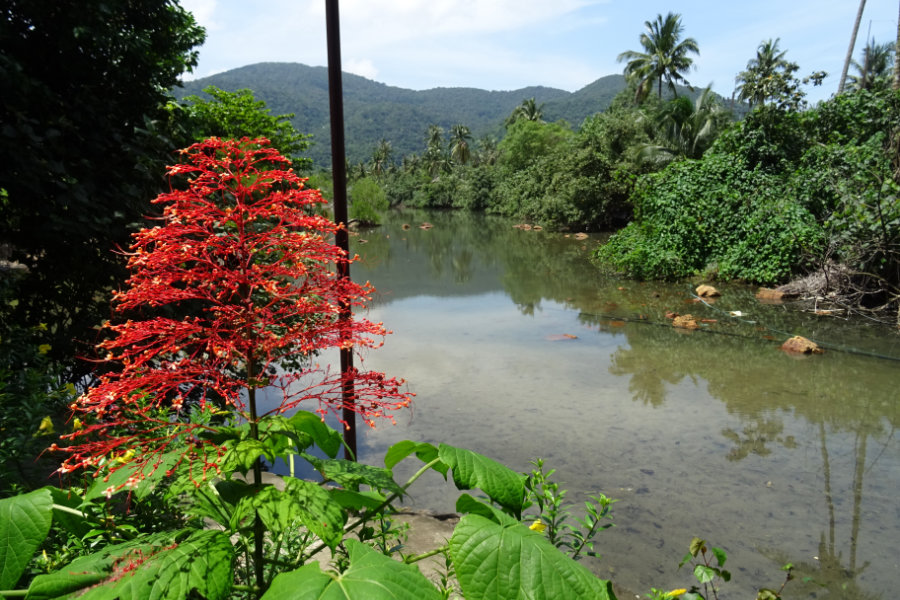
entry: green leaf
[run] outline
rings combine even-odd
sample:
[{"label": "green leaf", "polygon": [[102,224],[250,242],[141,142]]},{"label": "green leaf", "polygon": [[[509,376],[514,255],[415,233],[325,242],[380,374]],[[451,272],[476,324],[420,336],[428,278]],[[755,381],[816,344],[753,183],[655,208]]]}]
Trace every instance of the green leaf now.
[{"label": "green leaf", "polygon": [[341,459],[320,459],[304,452],[301,456],[313,465],[326,479],[334,481],[345,487],[352,489],[360,485],[368,485],[374,489],[385,490],[403,495],[404,491],[394,480],[390,470]]},{"label": "green leaf", "polygon": [[55,573],[36,577],[29,588],[26,600],[47,600],[74,592],[87,586],[92,587],[78,597],[82,600],[177,600],[198,595],[211,600],[226,599],[231,592],[233,551],[228,535],[220,531],[205,530],[194,532],[188,536],[159,535],[146,537],[110,547],[96,554],[80,558]]},{"label": "green leaf", "polygon": [[[288,420],[298,433],[302,433],[307,435],[313,443],[321,449],[331,458],[335,458],[340,450],[342,443],[342,437],[340,433],[327,426],[317,414],[304,411],[298,411]],[[306,448],[298,448],[299,452]]]},{"label": "green leaf", "polygon": [[450,540],[450,553],[463,594],[467,600],[554,600],[568,598],[590,598],[594,600],[615,599],[610,582],[598,579],[586,568],[570,558],[550,543],[544,536],[517,523],[503,526],[477,515],[467,515],[461,519]]},{"label": "green leaf", "polygon": [[757,596],[757,600],[779,600],[780,596],[772,590],[763,588],[759,590]]},{"label": "green leaf", "polygon": [[334,548],[341,540],[343,536],[343,528],[346,522],[347,515],[340,503],[334,499],[328,491],[315,483],[308,481],[290,478],[286,478],[286,487],[285,494],[289,496],[293,504],[292,510],[298,514],[304,525],[330,547]]},{"label": "green leaf", "polygon": [[89,501],[96,499],[105,494],[107,489],[112,488],[117,491],[122,491],[130,478],[135,477],[139,482],[131,492],[138,498],[145,498],[166,475],[166,472],[181,460],[183,453],[179,451],[174,451],[166,454],[159,455],[157,459],[140,468],[136,468],[133,464],[127,463],[120,466],[105,476],[95,478],[92,484],[85,493],[84,500]]},{"label": "green leaf", "polygon": [[458,489],[480,488],[492,499],[509,510],[518,518],[523,508],[525,476],[489,458],[471,451],[457,448],[444,444],[439,444],[439,458],[452,469],[454,482]]},{"label": "green leaf", "polygon": [[474,498],[468,494],[463,493],[458,499],[456,503],[456,512],[464,514],[476,514],[502,525],[518,523],[516,519],[493,506],[489,505]]},{"label": "green leaf", "polygon": [[[438,449],[431,444],[424,442],[418,443],[407,440],[396,443],[390,447],[385,455],[384,461],[386,468],[391,469],[397,464],[414,452],[419,459],[424,463],[428,463],[437,458],[438,458]],[[432,467],[446,478],[448,467],[442,463],[438,463]]]},{"label": "green leaf", "polygon": [[716,557],[719,567],[723,567],[727,559],[727,555],[725,551],[721,548],[713,547],[711,550],[713,554]]},{"label": "green leaf", "polygon": [[52,496],[49,489],[43,488],[29,493],[0,500],[0,589],[7,590],[15,586],[38,547],[42,544],[48,533],[52,522]]},{"label": "green leaf", "polygon": [[[87,516],[80,517],[69,512],[56,509],[53,510],[53,520],[75,536],[80,538],[90,531],[93,525],[87,521]],[[51,494],[54,505],[64,506],[72,509],[79,510],[83,503],[81,496],[73,492],[53,487],[47,487]]]},{"label": "green leaf", "polygon": [[403,564],[386,556],[355,540],[346,540],[350,565],[343,573],[323,573],[316,562],[294,571],[277,576],[266,593],[262,596],[262,600],[435,600],[441,599],[441,594],[415,566]]},{"label": "green leaf", "polygon": [[694,537],[691,542],[689,548],[692,557],[696,557],[699,553],[705,549],[706,541],[698,537]]},{"label": "green leaf", "polygon": [[715,578],[716,574],[715,570],[711,568],[704,565],[696,565],[693,571],[695,577],[699,583],[707,583],[711,582]]},{"label": "green leaf", "polygon": [[[261,441],[252,439],[247,439],[239,442],[233,449],[229,449],[223,458],[223,465],[228,465],[227,470],[233,469],[245,472],[252,467],[257,460],[266,453],[267,448]],[[274,461],[274,456],[269,458]]]},{"label": "green leaf", "polygon": [[386,497],[382,494],[370,491],[358,492],[337,488],[333,488],[329,492],[333,499],[342,507],[355,510],[366,509],[377,509],[385,501]]}]

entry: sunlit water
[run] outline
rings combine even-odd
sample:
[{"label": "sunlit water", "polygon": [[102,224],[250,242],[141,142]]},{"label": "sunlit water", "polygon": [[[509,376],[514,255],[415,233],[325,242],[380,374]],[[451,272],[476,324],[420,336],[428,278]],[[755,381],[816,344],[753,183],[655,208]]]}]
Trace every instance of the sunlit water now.
[{"label": "sunlit water", "polygon": [[[360,432],[360,459],[376,465],[389,445],[404,439],[447,443],[481,452],[523,473],[541,456],[568,490],[577,516],[586,497],[601,492],[620,500],[613,507],[616,526],[595,538],[602,558],[585,561],[596,572],[642,595],[651,588],[691,587],[690,569],[675,570],[694,535],[725,549],[733,576],[722,597],[754,597],[757,586],[780,588],[784,562],[796,564],[798,579],[786,587],[786,598],[891,598],[900,580],[900,443],[894,429],[900,421],[900,362],[873,355],[900,357],[900,336],[893,330],[801,313],[791,307],[758,304],[751,288],[722,284],[723,297],[710,306],[691,302],[691,284],[645,284],[603,276],[586,260],[598,241],[512,228],[512,223],[463,214],[395,214],[383,227],[360,232],[352,241],[362,260],[352,266],[355,280],[370,280],[379,291],[367,317],[394,330],[382,348],[365,356],[364,366],[406,379],[416,396],[414,409],[390,423]],[[415,507],[452,512],[457,494],[436,474],[418,482],[408,503]],[[777,350],[780,342],[795,332],[827,343],[826,354],[797,358]],[[711,320],[696,332],[674,330],[664,315],[671,310]],[[399,481],[419,467],[411,460],[395,469]],[[434,228],[418,227],[426,219]]]}]

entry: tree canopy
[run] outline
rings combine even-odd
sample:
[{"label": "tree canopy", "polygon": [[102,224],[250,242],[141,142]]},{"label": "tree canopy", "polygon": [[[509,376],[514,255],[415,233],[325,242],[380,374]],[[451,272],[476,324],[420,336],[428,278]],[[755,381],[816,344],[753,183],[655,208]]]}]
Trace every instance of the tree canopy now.
[{"label": "tree canopy", "polygon": [[637,81],[638,98],[646,97],[653,83],[657,81],[658,97],[662,98],[662,85],[664,80],[672,93],[677,95],[676,83],[681,82],[685,85],[690,85],[683,75],[692,68],[693,60],[688,54],[699,54],[699,46],[694,38],[681,38],[684,29],[680,15],[670,12],[664,17],[660,15],[653,21],[645,21],[646,31],[639,37],[643,52],[629,50],[622,53],[616,58],[620,62],[627,61],[624,72],[627,77]]},{"label": "tree canopy", "polygon": [[125,275],[121,260],[111,251],[129,245],[129,226],[148,210],[149,200],[162,185],[163,165],[171,160],[169,144],[157,135],[166,119],[164,108],[170,90],[196,63],[195,47],[203,41],[205,32],[175,0],[85,0],[77,3],[52,0],[7,0],[0,23],[0,113],[4,133],[0,138],[0,187],[9,194],[0,206],[0,234],[8,262],[18,275],[17,302],[0,306],[0,325],[4,329],[11,323],[33,326],[51,323],[53,356],[71,357],[73,337],[90,342],[91,330],[107,312],[98,298]]}]

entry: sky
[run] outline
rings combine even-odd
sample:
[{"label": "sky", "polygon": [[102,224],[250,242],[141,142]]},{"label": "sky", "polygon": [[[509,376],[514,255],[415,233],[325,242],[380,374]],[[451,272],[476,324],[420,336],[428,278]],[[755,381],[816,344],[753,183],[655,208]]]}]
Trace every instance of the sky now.
[{"label": "sky", "polygon": [[[822,87],[807,89],[811,102],[826,99],[836,91],[859,4],[858,0],[754,0],[746,3],[727,0],[550,0],[339,0],[342,70],[396,87],[419,90],[441,87],[471,87],[490,90],[512,90],[538,85],[575,91],[602,77],[622,72],[624,64],[615,59],[624,50],[641,50],[639,39],[647,21],[669,12],[680,13],[685,36],[695,38],[701,51],[686,79],[695,86],[712,85],[714,91],[730,98],[737,73],[744,69],[762,41],[778,37],[787,59],[800,64],[799,76],[816,71],[829,72]],[[199,63],[190,78],[203,77],[258,62],[295,62],[315,66],[326,66],[325,0],[180,0],[207,31],[207,40],[199,50]],[[898,0],[867,0],[853,57],[857,59],[867,37],[883,43],[897,39]]]}]

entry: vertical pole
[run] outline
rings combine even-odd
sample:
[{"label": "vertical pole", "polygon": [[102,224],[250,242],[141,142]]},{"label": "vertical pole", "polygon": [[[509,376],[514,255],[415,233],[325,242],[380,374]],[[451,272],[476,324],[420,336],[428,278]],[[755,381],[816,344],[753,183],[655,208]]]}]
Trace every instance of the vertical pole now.
[{"label": "vertical pole", "polygon": [[[338,0],[325,0],[326,8],[326,22],[332,158],[334,220],[340,227],[336,235],[336,245],[346,253],[346,259],[338,263],[338,275],[340,279],[350,279],[349,258],[349,237],[347,229],[348,216],[347,205],[345,146],[342,92],[342,72],[340,46],[340,32]],[[340,353],[343,410],[341,415],[347,425],[344,432],[345,456],[348,460],[356,460],[356,414],[353,408],[355,401],[352,348],[341,348]],[[352,317],[352,310],[348,303],[340,306],[340,319],[347,323]]]}]

